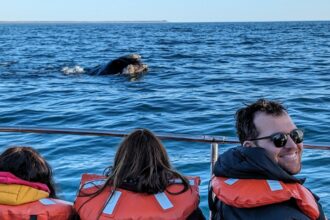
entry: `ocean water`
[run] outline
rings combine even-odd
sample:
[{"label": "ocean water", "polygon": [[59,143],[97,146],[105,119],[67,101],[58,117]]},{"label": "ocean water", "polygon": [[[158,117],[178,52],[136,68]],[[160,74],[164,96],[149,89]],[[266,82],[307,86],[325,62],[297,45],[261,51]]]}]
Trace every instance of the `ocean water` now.
[{"label": "ocean water", "polygon": [[[195,135],[220,135],[235,138],[234,115],[238,108],[261,97],[282,101],[287,107],[295,123],[305,130],[305,143],[329,146],[330,120],[330,22],[277,22],[271,23],[156,23],[111,24],[103,23],[69,24],[0,24],[0,126],[25,126],[114,130],[129,132],[135,128],[146,127],[157,133],[169,133]],[[60,197],[67,200],[73,201],[82,173],[102,173],[105,167],[110,166],[121,138],[82,136],[10,133],[0,133],[0,152],[12,145],[25,145],[32,146],[40,151],[53,167]],[[164,141],[172,163],[180,171],[187,175],[197,175],[201,177],[201,207],[207,216],[207,185],[210,175],[210,144]],[[306,186],[310,188],[320,197],[326,213],[330,216],[330,151],[305,149],[303,157],[303,170],[299,176],[307,177]],[[137,78],[121,76],[89,76],[84,70],[130,53],[139,53],[150,68],[149,72]],[[221,144],[220,153],[233,146]]]}]

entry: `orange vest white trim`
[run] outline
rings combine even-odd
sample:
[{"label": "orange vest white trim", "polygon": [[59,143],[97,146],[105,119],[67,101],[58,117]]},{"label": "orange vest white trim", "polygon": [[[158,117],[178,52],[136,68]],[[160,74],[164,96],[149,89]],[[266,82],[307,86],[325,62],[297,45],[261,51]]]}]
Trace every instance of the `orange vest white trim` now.
[{"label": "orange vest white trim", "polygon": [[16,206],[4,205],[0,205],[0,219],[3,220],[15,220],[13,219],[26,220],[34,219],[41,220],[69,220],[72,215],[73,211],[72,204],[68,202],[56,199],[45,198],[37,201]]},{"label": "orange vest white trim", "polygon": [[267,205],[287,201],[291,198],[295,199],[300,210],[311,219],[316,219],[320,216],[318,206],[312,193],[302,185],[298,183],[285,183],[281,181],[257,179],[233,179],[221,177],[213,177],[212,184],[213,191],[219,200],[228,205],[240,208],[249,208]]},{"label": "orange vest white trim", "polygon": [[[122,189],[117,189],[116,191],[112,191],[110,185],[97,196],[91,199],[87,196],[83,196],[77,197],[74,206],[79,215],[82,220],[97,220],[115,219],[119,220],[124,219],[146,219],[150,220],[154,219],[163,220],[185,219],[198,207],[199,197],[198,186],[201,180],[197,177],[188,177],[190,184],[190,189],[180,194],[176,195],[169,194],[167,191],[151,195],[141,193],[137,193]],[[81,183],[82,188],[80,191],[88,193],[94,192],[98,189],[96,185],[100,186],[104,184],[104,177],[95,175],[84,174]],[[181,183],[173,184],[167,187],[168,192],[179,192],[183,187]]]}]

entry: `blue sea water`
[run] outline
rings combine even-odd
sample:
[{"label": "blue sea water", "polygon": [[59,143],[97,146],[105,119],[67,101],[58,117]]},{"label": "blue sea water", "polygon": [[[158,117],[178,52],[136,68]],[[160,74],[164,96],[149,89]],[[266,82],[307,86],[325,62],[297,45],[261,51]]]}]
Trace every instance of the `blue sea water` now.
[{"label": "blue sea water", "polygon": [[[149,23],[115,24],[103,23],[69,24],[0,24],[0,126],[26,126],[115,130],[128,132],[135,128],[147,127],[155,132],[197,135],[218,135],[235,137],[234,114],[238,108],[261,97],[283,101],[297,125],[305,130],[305,142],[329,146],[330,121],[330,22],[274,22],[270,23]],[[12,145],[26,145],[36,147],[53,167],[61,198],[73,201],[82,173],[102,173],[103,169],[111,164],[121,138],[82,136],[10,133],[0,133],[0,152]],[[201,207],[207,216],[207,185],[210,175],[210,144],[165,141],[172,164],[185,175],[197,175],[201,177]],[[303,170],[299,176],[307,177],[306,185],[319,195],[327,215],[330,215],[330,151],[305,149],[303,157]],[[81,71],[129,53],[139,53],[150,68],[149,72],[138,78],[130,78],[122,76],[89,76]],[[221,144],[220,153],[233,146]]]}]

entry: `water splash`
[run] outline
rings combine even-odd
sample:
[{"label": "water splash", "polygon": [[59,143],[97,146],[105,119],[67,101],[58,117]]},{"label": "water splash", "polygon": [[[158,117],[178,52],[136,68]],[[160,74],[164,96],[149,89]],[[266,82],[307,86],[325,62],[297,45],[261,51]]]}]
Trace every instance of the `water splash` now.
[{"label": "water splash", "polygon": [[84,68],[79,66],[80,65],[77,65],[73,67],[63,67],[61,71],[65,74],[69,75],[70,74],[78,74],[83,73],[85,72]]}]

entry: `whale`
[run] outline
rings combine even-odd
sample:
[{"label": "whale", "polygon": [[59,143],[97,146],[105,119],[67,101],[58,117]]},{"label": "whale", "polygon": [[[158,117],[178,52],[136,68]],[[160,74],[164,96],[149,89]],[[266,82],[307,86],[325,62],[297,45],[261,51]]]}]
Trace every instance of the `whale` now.
[{"label": "whale", "polygon": [[130,54],[128,55],[122,56],[118,58],[111,61],[104,65],[100,65],[93,68],[87,71],[88,74],[93,75],[111,75],[118,74],[131,75],[135,75],[149,71],[148,70],[148,65],[143,63],[142,64],[141,57],[139,54]]}]

